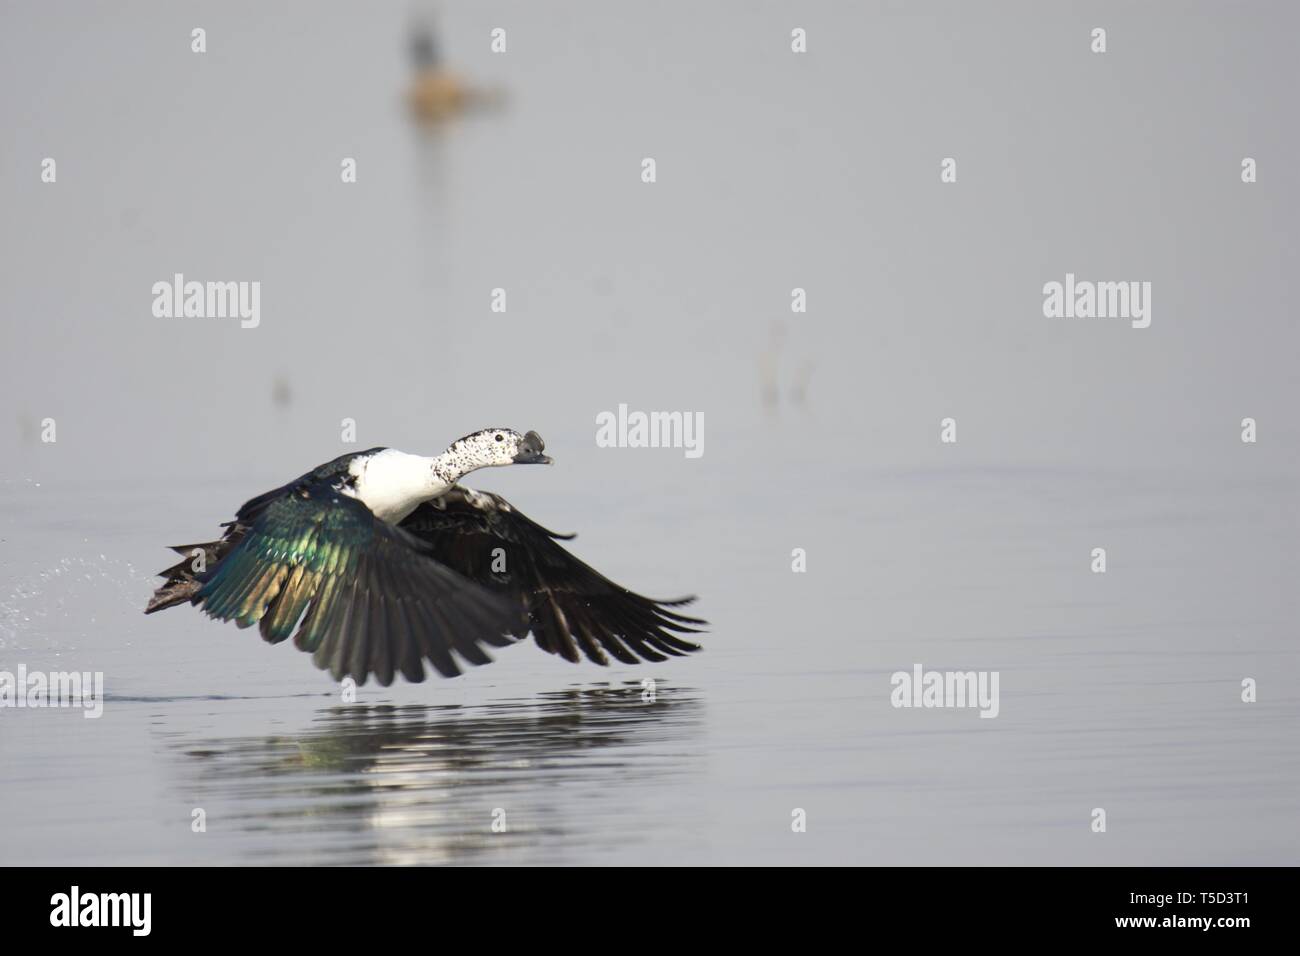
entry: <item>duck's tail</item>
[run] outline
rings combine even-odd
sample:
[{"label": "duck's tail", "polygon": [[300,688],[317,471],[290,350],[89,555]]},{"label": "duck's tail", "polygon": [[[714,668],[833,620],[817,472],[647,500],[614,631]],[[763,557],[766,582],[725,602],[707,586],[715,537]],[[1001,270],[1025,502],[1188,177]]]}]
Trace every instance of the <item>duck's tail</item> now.
[{"label": "duck's tail", "polygon": [[238,541],[238,537],[229,535],[220,541],[171,547],[172,550],[183,556],[184,560],[158,573],[165,581],[154,593],[143,613],[148,614],[180,604],[192,601],[202,586],[205,572],[215,567]]}]

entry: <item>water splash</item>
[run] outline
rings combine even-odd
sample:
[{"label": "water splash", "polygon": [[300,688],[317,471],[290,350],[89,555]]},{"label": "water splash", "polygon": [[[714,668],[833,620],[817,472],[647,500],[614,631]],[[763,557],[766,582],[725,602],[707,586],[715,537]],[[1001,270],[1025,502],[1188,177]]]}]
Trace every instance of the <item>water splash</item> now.
[{"label": "water splash", "polygon": [[102,626],[103,620],[116,614],[139,613],[143,585],[148,585],[150,578],[132,564],[98,553],[87,557],[66,556],[50,567],[31,573],[17,581],[0,603],[0,650],[21,650],[34,640],[48,648],[50,635],[55,633],[69,637],[81,637]]}]

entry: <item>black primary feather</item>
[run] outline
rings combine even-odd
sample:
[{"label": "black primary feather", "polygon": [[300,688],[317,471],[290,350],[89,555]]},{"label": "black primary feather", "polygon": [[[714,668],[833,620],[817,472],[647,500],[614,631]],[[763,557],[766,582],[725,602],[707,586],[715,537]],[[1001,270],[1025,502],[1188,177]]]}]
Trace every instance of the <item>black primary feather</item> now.
[{"label": "black primary feather", "polygon": [[601,665],[609,664],[609,656],[627,664],[661,660],[699,650],[699,645],[682,638],[681,634],[695,633],[708,622],[672,611],[694,599],[656,600],[639,595],[605,578],[556,542],[574,537],[550,531],[523,515],[500,496],[456,487],[433,501],[420,506],[399,525],[426,543],[432,558],[488,589],[511,598],[527,611],[527,624],[514,634],[522,638],[530,629],[539,648],[575,662],[583,656]]}]

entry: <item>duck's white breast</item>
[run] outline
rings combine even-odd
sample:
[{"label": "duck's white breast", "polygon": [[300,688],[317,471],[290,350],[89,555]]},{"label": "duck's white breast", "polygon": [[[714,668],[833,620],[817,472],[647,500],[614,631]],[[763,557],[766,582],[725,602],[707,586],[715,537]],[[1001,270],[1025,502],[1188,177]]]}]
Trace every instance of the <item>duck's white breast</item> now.
[{"label": "duck's white breast", "polygon": [[351,470],[356,479],[353,493],[380,519],[394,525],[406,517],[421,503],[446,490],[446,485],[434,477],[432,470],[433,459],[409,454],[393,449],[387,449],[352,463]]}]

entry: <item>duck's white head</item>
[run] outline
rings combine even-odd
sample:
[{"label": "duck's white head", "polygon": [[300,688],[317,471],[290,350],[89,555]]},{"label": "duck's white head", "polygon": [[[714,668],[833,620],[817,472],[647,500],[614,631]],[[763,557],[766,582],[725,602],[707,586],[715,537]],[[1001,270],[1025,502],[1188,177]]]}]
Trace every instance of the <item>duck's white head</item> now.
[{"label": "duck's white head", "polygon": [[540,435],[532,430],[523,435],[509,428],[489,428],[468,435],[451,444],[441,458],[451,464],[458,473],[465,474],[480,468],[503,466],[515,464],[549,464],[553,461],[543,453],[544,443]]}]

